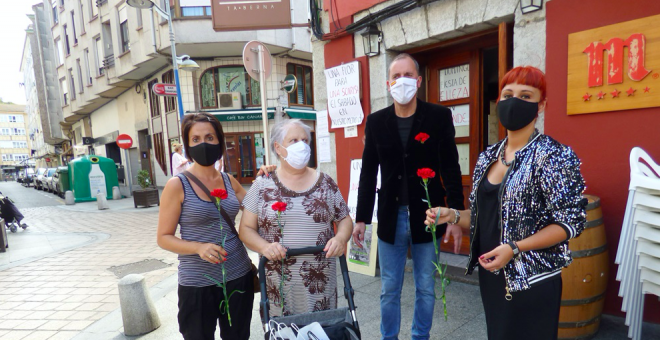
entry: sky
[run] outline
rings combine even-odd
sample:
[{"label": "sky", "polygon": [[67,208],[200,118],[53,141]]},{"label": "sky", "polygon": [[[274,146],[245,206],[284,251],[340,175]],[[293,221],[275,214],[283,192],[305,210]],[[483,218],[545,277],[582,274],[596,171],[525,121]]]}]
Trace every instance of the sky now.
[{"label": "sky", "polygon": [[0,50],[0,98],[6,102],[12,102],[18,104],[26,104],[25,92],[23,87],[18,85],[23,82],[23,76],[20,70],[20,66],[25,38],[25,30],[31,22],[26,15],[32,12],[32,5],[40,3],[40,0],[0,0],[2,7],[0,14],[0,43],[2,47]]}]

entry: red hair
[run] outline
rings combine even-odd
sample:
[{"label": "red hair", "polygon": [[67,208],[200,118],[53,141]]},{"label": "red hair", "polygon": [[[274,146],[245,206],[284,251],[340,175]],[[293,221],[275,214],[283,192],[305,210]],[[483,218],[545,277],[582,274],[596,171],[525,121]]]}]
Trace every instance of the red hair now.
[{"label": "red hair", "polygon": [[543,102],[546,98],[546,81],[545,74],[538,68],[530,66],[519,66],[508,71],[502,79],[499,90],[501,92],[506,85],[514,83],[530,86],[539,89],[541,94],[540,102]]}]

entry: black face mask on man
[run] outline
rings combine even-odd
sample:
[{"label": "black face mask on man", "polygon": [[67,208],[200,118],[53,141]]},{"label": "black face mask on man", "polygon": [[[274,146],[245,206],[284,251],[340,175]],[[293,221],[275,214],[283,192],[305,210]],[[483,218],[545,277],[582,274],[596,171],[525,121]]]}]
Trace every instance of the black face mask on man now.
[{"label": "black face mask on man", "polygon": [[505,100],[500,100],[497,105],[497,111],[500,122],[507,130],[514,131],[520,130],[532,122],[538,115],[539,102],[530,102],[514,97],[510,98]]},{"label": "black face mask on man", "polygon": [[221,158],[223,151],[220,144],[199,143],[198,145],[188,148],[189,155],[193,161],[202,166],[209,166],[214,165],[217,160]]}]

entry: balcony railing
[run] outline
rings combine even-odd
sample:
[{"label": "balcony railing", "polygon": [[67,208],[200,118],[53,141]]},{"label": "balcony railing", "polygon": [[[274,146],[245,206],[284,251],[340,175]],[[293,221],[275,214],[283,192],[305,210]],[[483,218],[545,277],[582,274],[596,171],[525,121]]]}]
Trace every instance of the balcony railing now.
[{"label": "balcony railing", "polygon": [[110,54],[103,59],[103,67],[106,69],[108,69],[115,66],[115,61],[114,54]]},{"label": "balcony railing", "polygon": [[96,6],[99,7],[104,4],[107,3],[107,0],[96,0]]}]

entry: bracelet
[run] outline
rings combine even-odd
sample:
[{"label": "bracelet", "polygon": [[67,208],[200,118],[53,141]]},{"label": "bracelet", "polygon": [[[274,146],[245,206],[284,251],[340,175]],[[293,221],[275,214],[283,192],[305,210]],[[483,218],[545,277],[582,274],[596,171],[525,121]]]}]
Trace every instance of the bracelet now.
[{"label": "bracelet", "polygon": [[452,211],[453,211],[455,215],[455,218],[453,222],[450,222],[450,224],[458,224],[460,220],[460,213],[457,209],[451,208],[448,209]]}]

